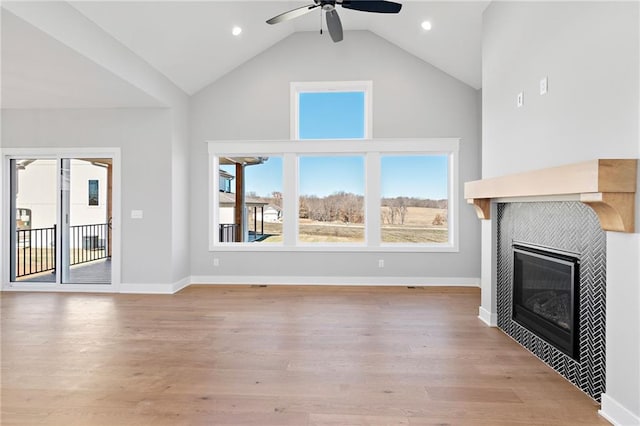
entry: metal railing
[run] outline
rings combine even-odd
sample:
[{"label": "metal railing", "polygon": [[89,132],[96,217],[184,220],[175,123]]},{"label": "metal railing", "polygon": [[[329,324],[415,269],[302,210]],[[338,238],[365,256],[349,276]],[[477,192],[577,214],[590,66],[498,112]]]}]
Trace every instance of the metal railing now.
[{"label": "metal railing", "polygon": [[51,270],[55,270],[56,266],[55,246],[56,238],[56,226],[49,228],[45,228],[22,230],[17,230],[16,263],[16,278],[34,274]]},{"label": "metal railing", "polygon": [[96,224],[73,226],[69,226],[70,234],[70,265],[75,265],[102,259],[108,257],[108,223]]},{"label": "metal railing", "polygon": [[238,224],[219,224],[219,242],[237,242],[238,240],[237,238],[239,226]]},{"label": "metal railing", "polygon": [[[16,230],[16,261],[15,278],[18,278],[43,272],[56,270],[56,226],[49,228],[42,228],[26,230]],[[69,234],[70,266],[103,259],[108,257],[108,223],[103,224],[96,224],[73,226],[69,226]]]}]

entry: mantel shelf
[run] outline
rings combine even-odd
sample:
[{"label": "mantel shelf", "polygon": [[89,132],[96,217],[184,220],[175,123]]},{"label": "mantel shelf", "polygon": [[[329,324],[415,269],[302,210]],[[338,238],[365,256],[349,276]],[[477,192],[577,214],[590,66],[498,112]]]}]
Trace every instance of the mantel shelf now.
[{"label": "mantel shelf", "polygon": [[551,200],[558,196],[574,196],[578,200],[590,206],[596,213],[604,230],[623,232],[634,232],[635,198],[637,175],[637,159],[598,159],[590,161],[511,175],[469,182],[465,183],[464,191],[467,202],[473,205],[480,219],[489,219],[491,201],[497,199],[532,197]]}]

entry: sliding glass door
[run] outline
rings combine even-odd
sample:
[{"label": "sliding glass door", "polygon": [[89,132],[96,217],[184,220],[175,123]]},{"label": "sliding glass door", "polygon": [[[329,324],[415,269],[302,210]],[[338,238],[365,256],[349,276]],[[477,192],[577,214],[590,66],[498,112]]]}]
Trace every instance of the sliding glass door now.
[{"label": "sliding glass door", "polygon": [[11,210],[10,220],[11,228],[10,237],[11,247],[10,254],[11,258],[10,267],[11,281],[42,282],[56,282],[58,272],[56,250],[58,234],[58,210],[57,167],[58,161],[54,159],[46,159],[27,158],[10,160]]},{"label": "sliding glass door", "polygon": [[17,158],[9,160],[10,174],[10,258],[10,282],[72,284],[111,284],[112,232],[111,228],[113,189],[113,158]]}]

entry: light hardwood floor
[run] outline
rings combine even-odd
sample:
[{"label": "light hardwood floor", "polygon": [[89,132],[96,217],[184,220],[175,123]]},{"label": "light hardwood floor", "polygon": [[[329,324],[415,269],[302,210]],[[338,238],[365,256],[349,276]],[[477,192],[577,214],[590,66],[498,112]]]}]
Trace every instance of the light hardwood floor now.
[{"label": "light hardwood floor", "polygon": [[499,330],[487,327],[477,318],[479,295],[478,289],[426,288],[288,287],[192,286],[175,295],[120,295],[28,293],[2,293],[2,425],[245,425],[533,425],[608,425],[597,413],[597,404]]}]

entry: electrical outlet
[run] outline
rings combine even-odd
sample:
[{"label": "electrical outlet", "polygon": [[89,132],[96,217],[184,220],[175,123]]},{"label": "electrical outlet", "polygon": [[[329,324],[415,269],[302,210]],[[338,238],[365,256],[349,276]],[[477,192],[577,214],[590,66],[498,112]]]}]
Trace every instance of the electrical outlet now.
[{"label": "electrical outlet", "polygon": [[547,93],[548,89],[548,77],[546,77],[542,79],[541,78],[539,88],[540,86],[540,95],[543,95]]},{"label": "electrical outlet", "polygon": [[517,107],[519,108],[523,106],[524,100],[524,94],[523,92],[519,92],[517,96]]},{"label": "electrical outlet", "polygon": [[378,267],[380,268],[384,268],[384,261],[383,259],[379,259],[378,262]]},{"label": "electrical outlet", "polygon": [[218,267],[220,263],[219,262],[219,258],[214,258],[213,261],[213,266]]}]

